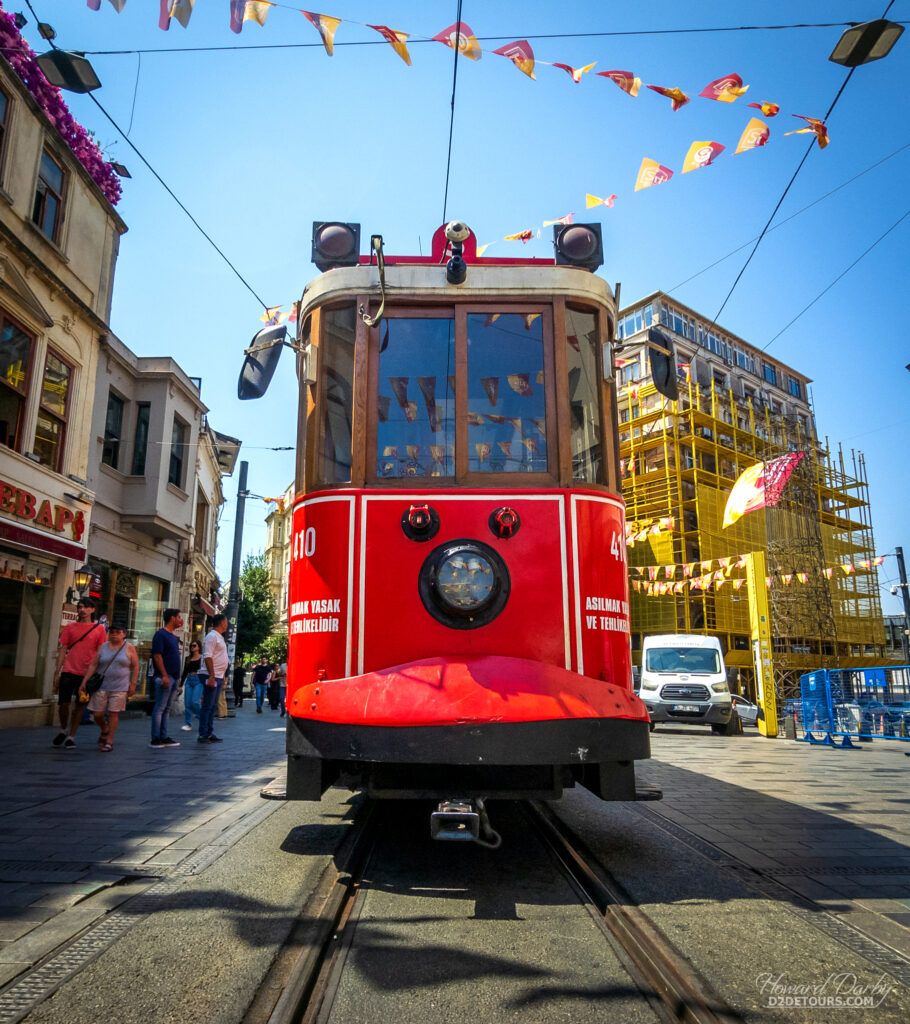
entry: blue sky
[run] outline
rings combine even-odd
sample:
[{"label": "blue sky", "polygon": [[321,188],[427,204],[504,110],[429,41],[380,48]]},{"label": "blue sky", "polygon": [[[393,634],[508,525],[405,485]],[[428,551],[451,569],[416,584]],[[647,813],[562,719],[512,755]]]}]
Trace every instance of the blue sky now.
[{"label": "blue sky", "polygon": [[[808,145],[808,136],[782,136],[800,124],[791,113],[823,117],[847,73],[827,60],[842,28],[643,34],[658,30],[870,20],[881,16],[888,0],[649,3],[465,3],[461,16],[479,37],[491,37],[479,62],[460,60],[447,216],[466,219],[482,244],[573,211],[584,220],[584,194],[618,195],[614,209],[602,211],[606,259],[601,275],[622,283],[623,304],[661,288],[708,317],[715,317],[749,249],[680,284],[759,234]],[[389,253],[417,253],[442,221],[452,77],[452,52],[438,43],[413,43],[410,69],[386,45],[342,46],[379,37],[355,22],[374,22],[429,38],[455,21],[456,3],[340,0],[320,9],[341,19],[334,58],[326,57],[314,28],[294,9],[274,8],[264,28],[248,22],[239,37],[228,30],[228,0],[198,0],[189,28],[160,32],[154,0],[130,0],[119,16],[106,0],[98,13],[73,0],[64,5],[32,0],[37,15],[55,27],[59,47],[88,51],[103,87],[94,95],[268,305],[290,304],[316,271],[309,261],[312,220],[358,220],[365,236],[382,233]],[[112,328],[137,354],[172,354],[190,375],[201,377],[213,427],[243,439],[253,493],[276,494],[293,478],[293,453],[266,450],[295,443],[296,389],[288,357],[264,401],[243,404],[236,399],[236,373],[262,310],[88,98],[68,95],[70,108],[110,155],[131,169],[118,210],[127,222],[115,280]],[[909,33],[886,59],[857,69],[829,119],[830,146],[812,151],[775,220],[784,220],[884,159],[883,163],[767,235],[719,319],[721,326],[762,347],[909,210],[910,134],[907,129]],[[907,291],[909,216],[772,344],[768,353],[810,376],[819,434],[866,453],[877,553],[910,546],[905,510],[910,494],[905,449],[910,352],[899,298]],[[534,83],[491,49],[518,38],[530,38],[537,60],[631,70],[646,83],[681,87],[693,100],[679,111],[644,87],[636,100],[591,72],[577,85],[561,70],[539,64]],[[760,99],[780,104],[767,147],[733,157],[738,137]],[[697,98],[705,84],[732,71],[741,75],[750,92],[731,105]],[[693,140],[714,140],[728,147],[712,166],[681,177],[682,160]],[[228,481],[218,565],[222,577],[229,575],[237,478]],[[673,168],[673,181],[634,194],[635,175],[644,156]],[[265,505],[250,501],[245,518],[245,552],[263,548]],[[891,557],[882,568],[884,610],[901,610],[885,584],[897,575]],[[221,52],[95,53],[193,47],[239,47]],[[910,21],[910,0],[896,0],[887,17]],[[44,48],[24,3],[30,23],[22,33],[37,52]],[[546,232],[520,255],[548,255]],[[499,241],[489,255],[517,252],[519,244]],[[288,43],[316,44],[294,49],[250,49]]]}]

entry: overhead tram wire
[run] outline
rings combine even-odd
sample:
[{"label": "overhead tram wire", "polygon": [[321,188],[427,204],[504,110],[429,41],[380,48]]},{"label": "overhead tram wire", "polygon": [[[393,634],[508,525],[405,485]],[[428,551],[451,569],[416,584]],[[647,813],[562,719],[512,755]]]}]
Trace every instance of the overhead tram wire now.
[{"label": "overhead tram wire", "polygon": [[[217,244],[199,223],[164,180],[152,166],[123,130],[95,97],[92,92],[86,94],[106,118],[126,143],[185,214],[200,233],[228,266],[237,278],[256,300],[265,311],[269,308],[267,304],[258,294]],[[40,22],[30,0],[25,1],[36,22]],[[48,41],[53,49],[59,49],[52,39]]]},{"label": "overhead tram wire", "polygon": [[458,60],[461,35],[462,0],[458,0],[456,15],[456,36],[454,50],[453,77],[447,159],[443,209],[442,224],[446,224],[447,201],[449,184],[454,123]]},{"label": "overhead tram wire", "polygon": [[[785,198],[817,142],[817,138],[813,138],[810,144],[780,197],[772,213],[761,232],[753,248],[730,288],[724,300],[713,319],[716,324],[722,312],[755,254]],[[826,123],[856,69],[856,66],[851,67],[826,113],[821,120],[824,125]],[[895,0],[890,0],[882,16],[884,19]]]},{"label": "overhead tram wire", "polygon": [[[609,38],[642,36],[722,33],[744,31],[772,31],[853,27],[857,22],[848,21],[829,23],[800,23],[777,25],[756,25],[644,30],[627,30],[575,33],[559,33],[528,35],[517,33],[528,40]],[[121,50],[79,50],[87,56],[104,56],[164,53],[189,53],[250,50],[294,49],[305,48],[324,50],[323,42],[307,43],[259,44],[201,47],[169,47]],[[371,40],[357,41],[334,41],[334,48],[388,45],[386,40]],[[490,42],[509,41],[516,38],[516,34],[502,36],[477,36],[478,42]],[[433,38],[410,35],[408,46],[436,42]],[[910,24],[905,21],[897,24]]]}]

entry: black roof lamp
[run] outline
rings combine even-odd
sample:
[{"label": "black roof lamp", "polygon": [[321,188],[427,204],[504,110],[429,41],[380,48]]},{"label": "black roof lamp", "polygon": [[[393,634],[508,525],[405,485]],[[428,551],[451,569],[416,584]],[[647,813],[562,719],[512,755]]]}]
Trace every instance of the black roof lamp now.
[{"label": "black roof lamp", "polygon": [[828,58],[832,62],[852,68],[886,57],[904,30],[902,25],[884,19],[879,19],[850,27],[844,32],[834,50]]},{"label": "black roof lamp", "polygon": [[37,62],[42,72],[49,83],[59,88],[78,93],[87,93],[99,88],[101,83],[90,63],[83,54],[59,49],[53,49],[37,57]]}]

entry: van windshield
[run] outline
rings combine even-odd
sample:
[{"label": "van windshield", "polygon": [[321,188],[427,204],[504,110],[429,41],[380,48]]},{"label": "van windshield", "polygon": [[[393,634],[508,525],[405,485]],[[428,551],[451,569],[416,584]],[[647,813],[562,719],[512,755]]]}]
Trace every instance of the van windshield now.
[{"label": "van windshield", "polygon": [[715,674],[720,672],[719,657],[716,650],[701,648],[688,648],[659,647],[648,649],[646,653],[646,671],[658,673],[668,673]]}]

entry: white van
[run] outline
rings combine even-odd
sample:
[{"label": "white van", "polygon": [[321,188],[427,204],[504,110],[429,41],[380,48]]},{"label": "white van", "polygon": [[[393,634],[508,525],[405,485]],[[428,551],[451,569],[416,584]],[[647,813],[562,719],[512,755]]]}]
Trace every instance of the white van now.
[{"label": "white van", "polygon": [[656,723],[673,722],[710,725],[715,733],[729,733],[733,711],[721,645],[716,637],[700,635],[676,634],[646,636],[643,641],[639,696],[649,708],[652,731]]}]

